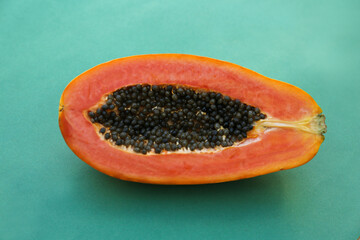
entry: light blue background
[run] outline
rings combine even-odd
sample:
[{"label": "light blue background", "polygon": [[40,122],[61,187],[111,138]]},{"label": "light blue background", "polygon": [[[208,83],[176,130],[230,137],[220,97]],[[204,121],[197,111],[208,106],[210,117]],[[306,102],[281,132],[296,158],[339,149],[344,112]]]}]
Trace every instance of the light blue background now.
[{"label": "light blue background", "polygon": [[[312,1],[208,1],[159,1],[107,1],[26,1],[0,1],[0,134],[0,239],[62,239],[215,239],[355,239],[360,236],[360,188],[359,102],[360,32],[360,1]],[[111,178],[93,169],[77,158],[65,144],[58,128],[58,105],[61,94],[67,83],[84,71],[98,64],[115,58],[148,53],[187,53],[211,57],[236,63],[270,77],[291,83],[310,93],[322,108],[327,118],[328,132],[317,156],[305,166],[256,178],[229,183],[199,186],[159,186],[131,183]]]}]

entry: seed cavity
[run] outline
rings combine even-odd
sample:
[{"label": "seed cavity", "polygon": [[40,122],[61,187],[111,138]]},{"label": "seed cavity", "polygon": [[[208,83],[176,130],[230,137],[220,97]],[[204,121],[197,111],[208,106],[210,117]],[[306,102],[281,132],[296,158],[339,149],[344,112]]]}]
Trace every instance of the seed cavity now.
[{"label": "seed cavity", "polygon": [[255,122],[266,118],[265,114],[261,113],[260,109],[246,104],[237,99],[233,99],[220,93],[202,90],[180,85],[155,85],[139,84],[121,88],[106,96],[106,101],[96,109],[93,109],[87,113],[91,122],[100,126],[99,132],[105,139],[115,146],[129,147],[135,152],[141,154],[155,153],[160,154],[165,151],[174,152],[184,149],[192,151],[206,149],[213,149],[217,147],[228,147],[247,138],[247,132],[252,130]]}]

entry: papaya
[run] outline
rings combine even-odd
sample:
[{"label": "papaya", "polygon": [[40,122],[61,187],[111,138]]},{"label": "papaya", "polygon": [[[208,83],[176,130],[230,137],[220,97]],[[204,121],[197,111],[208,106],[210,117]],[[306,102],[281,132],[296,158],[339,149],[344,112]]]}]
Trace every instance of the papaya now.
[{"label": "papaya", "polygon": [[310,95],[293,85],[266,77],[255,72],[235,64],[205,57],[181,54],[150,54],[117,59],[96,66],[78,76],[67,85],[61,96],[59,110],[59,126],[65,142],[78,157],[94,168],[110,176],[129,181],[156,184],[200,184],[226,182],[253,177],[300,166],[308,162],[315,156],[324,140],[326,129],[325,118],[321,109]]}]

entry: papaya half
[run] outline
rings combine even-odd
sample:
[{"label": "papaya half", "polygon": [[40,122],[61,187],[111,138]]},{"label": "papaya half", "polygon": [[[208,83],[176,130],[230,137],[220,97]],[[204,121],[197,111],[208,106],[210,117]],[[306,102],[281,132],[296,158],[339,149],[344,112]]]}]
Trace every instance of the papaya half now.
[{"label": "papaya half", "polygon": [[117,59],[99,65],[85,72],[70,82],[62,94],[59,109],[59,124],[61,132],[67,144],[78,157],[94,168],[110,176],[129,181],[157,184],[200,184],[224,182],[253,177],[300,166],[306,163],[314,157],[324,139],[323,135],[326,131],[325,119],[321,109],[309,94],[292,85],[265,77],[253,71],[231,63],[204,57],[181,54],[150,54]]}]

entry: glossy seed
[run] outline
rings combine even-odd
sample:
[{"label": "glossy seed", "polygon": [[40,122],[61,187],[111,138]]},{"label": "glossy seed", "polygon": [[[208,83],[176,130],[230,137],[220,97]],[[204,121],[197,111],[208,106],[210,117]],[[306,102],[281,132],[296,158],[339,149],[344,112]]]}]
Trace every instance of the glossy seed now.
[{"label": "glossy seed", "polygon": [[105,139],[109,139],[110,137],[110,133],[106,133],[105,135]]},{"label": "glossy seed", "polygon": [[95,113],[90,111],[89,113],[88,111],[88,116],[92,118],[94,118],[96,116]]},{"label": "glossy seed", "polygon": [[103,110],[107,110],[108,109],[108,105],[107,104],[103,104],[105,105],[102,105],[101,109]]},{"label": "glossy seed", "polygon": [[103,134],[106,132],[106,127],[105,129],[104,127],[100,129],[99,132]]}]

